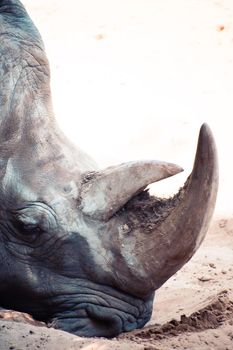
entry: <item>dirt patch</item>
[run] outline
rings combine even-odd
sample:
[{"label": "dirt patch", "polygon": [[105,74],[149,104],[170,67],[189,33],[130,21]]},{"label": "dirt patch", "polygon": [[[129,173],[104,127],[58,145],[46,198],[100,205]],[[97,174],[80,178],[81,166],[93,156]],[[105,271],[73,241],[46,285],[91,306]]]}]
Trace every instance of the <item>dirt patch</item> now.
[{"label": "dirt patch", "polygon": [[186,183],[179,191],[179,192],[172,197],[168,198],[161,198],[154,196],[150,195],[148,190],[144,190],[132,198],[116,215],[120,215],[124,216],[125,213],[127,213],[125,220],[129,228],[133,230],[139,228],[143,229],[143,232],[148,233],[152,231],[163,221],[167,218],[172,211],[178,204],[182,200],[184,192],[186,188]]},{"label": "dirt patch", "polygon": [[[84,349],[118,350],[123,349],[127,350],[132,349],[144,350],[193,349],[209,350],[212,349],[231,350],[233,338],[233,302],[232,297],[227,291],[223,291],[211,299],[206,300],[202,308],[188,316],[182,314],[179,320],[173,319],[165,324],[148,326],[143,329],[123,334],[113,340],[84,338],[77,337],[71,334],[61,331],[44,327],[39,327],[31,324],[30,316],[5,310],[5,316],[0,322],[0,341],[1,349],[5,350],[14,349],[24,349],[29,348],[34,350],[39,349],[47,350],[52,349],[63,350],[68,348],[73,350]],[[11,322],[11,317],[20,323]]]},{"label": "dirt patch", "polygon": [[140,343],[150,340],[151,341],[159,340],[180,335],[181,334],[187,332],[199,332],[210,329],[215,329],[221,326],[226,323],[233,325],[233,301],[230,300],[227,291],[223,291],[217,295],[217,296],[210,304],[196,312],[193,313],[189,316],[184,315],[186,314],[181,315],[180,320],[174,319],[170,321],[163,325],[155,325],[139,330],[129,333],[124,334],[119,336],[118,339],[127,339],[135,342],[136,341]]}]

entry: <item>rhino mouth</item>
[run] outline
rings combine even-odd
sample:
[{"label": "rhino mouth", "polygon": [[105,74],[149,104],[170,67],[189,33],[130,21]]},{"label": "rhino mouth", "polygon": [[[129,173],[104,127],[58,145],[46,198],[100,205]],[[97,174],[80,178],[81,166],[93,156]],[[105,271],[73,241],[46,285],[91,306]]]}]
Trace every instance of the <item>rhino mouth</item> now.
[{"label": "rhino mouth", "polygon": [[89,337],[101,336],[109,338],[116,336],[121,333],[130,331],[134,329],[143,327],[149,320],[151,316],[153,303],[154,293],[146,299],[139,299],[108,286],[104,286],[104,294],[100,285],[95,284],[95,291],[92,283],[88,293],[87,294],[86,287],[84,293],[58,296],[52,300],[55,305],[56,311],[46,322],[48,326],[63,330],[80,336]]},{"label": "rhino mouth", "polygon": [[57,329],[61,329],[79,336],[90,337],[102,337],[111,338],[116,336],[123,332],[131,331],[138,328],[142,328],[150,319],[152,311],[152,306],[150,305],[146,307],[147,311],[140,315],[136,316],[128,312],[124,312],[120,310],[105,306],[91,305],[87,305],[85,309],[67,312],[62,314],[58,314],[50,320],[47,324],[52,327]]}]

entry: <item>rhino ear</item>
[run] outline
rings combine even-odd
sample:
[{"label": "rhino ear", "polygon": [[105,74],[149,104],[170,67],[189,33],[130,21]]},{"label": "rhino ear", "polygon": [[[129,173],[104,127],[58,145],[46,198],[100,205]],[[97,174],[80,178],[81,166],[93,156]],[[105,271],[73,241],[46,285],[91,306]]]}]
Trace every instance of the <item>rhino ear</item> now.
[{"label": "rhino ear", "polygon": [[135,162],[124,163],[120,165],[107,168],[104,170],[93,174],[92,179],[82,185],[81,194],[81,200],[80,207],[83,213],[94,219],[106,221],[123,206],[134,196],[143,190],[147,185],[174,175],[184,170],[175,164],[157,161],[137,161]]}]

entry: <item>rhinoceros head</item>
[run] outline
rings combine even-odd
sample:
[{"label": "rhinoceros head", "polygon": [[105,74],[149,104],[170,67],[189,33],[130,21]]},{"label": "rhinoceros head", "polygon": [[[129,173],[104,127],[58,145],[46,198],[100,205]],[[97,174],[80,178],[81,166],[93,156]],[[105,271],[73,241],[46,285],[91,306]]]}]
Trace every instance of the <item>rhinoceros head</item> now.
[{"label": "rhinoceros head", "polygon": [[150,196],[146,188],[149,184],[176,174],[183,169],[173,164],[155,161],[142,161],[127,163],[100,170],[90,158],[71,144],[60,131],[54,120],[50,95],[49,68],[41,38],[19,0],[0,1],[0,33],[1,37],[0,56],[0,109],[1,113],[0,138],[0,306],[31,313],[36,319],[43,320],[57,327],[79,335],[90,336],[111,336],[143,326],[151,316],[154,292],[190,259],[205,236],[214,207],[218,183],[218,175],[215,145],[210,129],[205,124],[201,128],[193,171],[182,189],[172,198],[164,200]]}]

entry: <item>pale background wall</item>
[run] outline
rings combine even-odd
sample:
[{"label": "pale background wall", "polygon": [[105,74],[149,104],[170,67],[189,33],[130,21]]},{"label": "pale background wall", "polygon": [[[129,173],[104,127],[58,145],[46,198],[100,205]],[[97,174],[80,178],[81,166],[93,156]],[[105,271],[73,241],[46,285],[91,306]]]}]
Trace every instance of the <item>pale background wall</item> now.
[{"label": "pale background wall", "polygon": [[185,173],[156,185],[152,190],[160,194],[172,193],[180,186],[191,170],[199,128],[203,122],[207,122],[215,135],[219,153],[220,171],[220,187],[216,213],[224,212],[233,213],[232,193],[233,131],[232,121],[233,109],[233,0],[84,0],[25,0],[23,1],[42,34],[51,64],[54,107],[60,126],[73,141],[96,159],[101,166],[108,165],[134,159],[158,159],[174,162],[184,167]]}]

